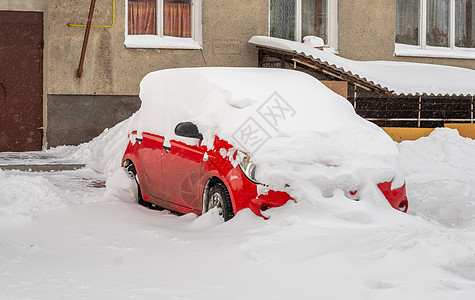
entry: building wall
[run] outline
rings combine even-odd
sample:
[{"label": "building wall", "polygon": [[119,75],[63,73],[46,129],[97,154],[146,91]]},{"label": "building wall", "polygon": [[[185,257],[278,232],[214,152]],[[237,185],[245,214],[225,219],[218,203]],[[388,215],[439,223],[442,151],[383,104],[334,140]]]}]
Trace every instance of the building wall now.
[{"label": "building wall", "polygon": [[[267,34],[267,1],[253,1],[253,6],[246,1],[216,0],[203,0],[202,16],[203,30],[203,50],[143,49],[125,48],[124,41],[126,0],[116,0],[115,23],[111,28],[92,28],[87,49],[82,78],[78,79],[76,75],[84,37],[84,27],[67,27],[68,23],[86,23],[91,0],[50,0],[50,40],[51,50],[49,54],[50,63],[48,71],[50,78],[48,94],[74,94],[137,95],[139,91],[139,83],[145,74],[160,69],[179,67],[222,66],[257,66],[257,50],[246,42],[255,34]],[[110,25],[112,18],[112,4],[114,0],[97,0],[93,23],[97,25]],[[229,45],[227,50],[221,47]]]},{"label": "building wall", "polygon": [[368,0],[339,0],[339,54],[344,57],[356,60],[388,60],[414,62],[455,66],[475,69],[475,59],[432,58],[410,57],[394,56],[395,42],[396,6],[396,0],[380,0],[376,1]]},{"label": "building wall", "polygon": [[[253,35],[268,35],[268,0],[239,1],[223,0],[202,0],[203,50],[130,49],[124,46],[126,22],[125,18],[126,0],[97,0],[93,21],[94,25],[112,25],[112,1],[116,1],[114,24],[111,28],[92,28],[86,54],[82,79],[76,77],[84,35],[85,27],[68,27],[68,23],[86,24],[91,0],[0,0],[0,9],[43,11],[45,20],[44,84],[45,100],[44,108],[45,145],[52,146],[67,144],[76,144],[90,140],[105,128],[110,127],[127,117],[124,112],[133,113],[140,104],[138,97],[140,80],[149,72],[165,68],[209,66],[257,66],[257,49],[247,42]],[[396,8],[396,0],[338,0],[339,52],[341,56],[358,60],[388,60],[443,64],[475,69],[475,60],[405,57],[394,57],[394,43]],[[91,107],[97,107],[97,113],[87,113]],[[117,111],[110,106],[121,106]]]},{"label": "building wall", "polygon": [[46,0],[0,0],[0,10],[6,10],[27,11],[44,11],[46,10],[48,5],[48,1]]},{"label": "building wall", "polygon": [[[257,50],[246,42],[254,35],[267,35],[268,1],[254,1],[202,0],[202,28],[203,50],[145,49],[125,48],[124,43],[126,24],[125,16],[126,0],[116,0],[114,24],[111,28],[91,28],[82,77],[77,79],[77,74],[84,36],[85,27],[69,27],[67,23],[86,24],[91,0],[50,0],[49,4],[50,36],[48,43],[50,44],[48,71],[49,80],[48,89],[48,118],[50,125],[47,129],[48,146],[55,146],[65,144],[76,144],[87,141],[98,135],[104,128],[113,126],[136,111],[140,104],[138,97],[140,80],[149,72],[166,68],[216,66],[257,66]],[[93,25],[110,25],[112,21],[112,12],[113,0],[97,0],[93,21]],[[110,106],[120,105],[120,114]],[[96,112],[91,112],[90,107],[98,108]],[[129,115],[122,113],[129,110]],[[98,123],[97,118],[103,119]]]}]

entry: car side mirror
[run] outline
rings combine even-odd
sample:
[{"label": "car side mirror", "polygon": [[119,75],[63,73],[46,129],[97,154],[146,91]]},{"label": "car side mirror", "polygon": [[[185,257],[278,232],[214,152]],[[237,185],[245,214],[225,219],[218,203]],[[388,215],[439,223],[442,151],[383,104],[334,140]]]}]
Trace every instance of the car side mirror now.
[{"label": "car side mirror", "polygon": [[178,136],[192,138],[197,138],[195,139],[203,140],[203,136],[199,131],[197,127],[194,123],[190,122],[180,122],[175,128],[175,134]]}]

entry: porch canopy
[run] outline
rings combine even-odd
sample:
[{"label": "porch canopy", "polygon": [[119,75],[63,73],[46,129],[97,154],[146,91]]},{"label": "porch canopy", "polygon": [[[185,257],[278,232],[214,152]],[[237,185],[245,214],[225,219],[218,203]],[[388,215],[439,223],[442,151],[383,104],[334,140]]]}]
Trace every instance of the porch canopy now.
[{"label": "porch canopy", "polygon": [[475,95],[475,71],[470,69],[449,66],[391,61],[356,61],[344,58],[329,52],[323,51],[302,43],[276,38],[264,36],[254,36],[248,42],[262,49],[269,49],[294,54],[298,57],[304,58],[308,63],[309,59],[314,65],[331,71],[338,76],[348,79],[358,84],[362,84],[375,90],[401,96],[451,96],[466,97]]}]

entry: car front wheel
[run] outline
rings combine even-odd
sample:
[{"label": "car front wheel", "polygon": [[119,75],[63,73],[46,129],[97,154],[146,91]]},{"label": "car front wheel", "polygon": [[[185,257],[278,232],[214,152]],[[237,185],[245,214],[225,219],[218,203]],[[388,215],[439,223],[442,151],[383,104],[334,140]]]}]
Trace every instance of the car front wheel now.
[{"label": "car front wheel", "polygon": [[123,165],[124,168],[129,177],[135,181],[137,185],[138,195],[138,203],[141,205],[147,206],[142,196],[141,191],[140,185],[138,180],[137,173],[136,169],[132,161],[128,160],[126,160]]},{"label": "car front wheel", "polygon": [[204,213],[212,209],[216,208],[219,214],[223,219],[225,221],[227,221],[234,217],[233,209],[229,193],[224,184],[220,183],[216,183],[210,190],[207,197],[206,202],[205,209]]}]

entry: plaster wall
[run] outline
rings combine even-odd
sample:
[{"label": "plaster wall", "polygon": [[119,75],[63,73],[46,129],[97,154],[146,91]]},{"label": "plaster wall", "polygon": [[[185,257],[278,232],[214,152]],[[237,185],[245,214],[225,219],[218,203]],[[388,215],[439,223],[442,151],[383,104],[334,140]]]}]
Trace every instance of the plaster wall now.
[{"label": "plaster wall", "polygon": [[412,57],[394,56],[395,44],[396,0],[380,0],[376,1],[368,0],[339,0],[339,54],[343,57],[358,60],[385,60],[402,61],[424,63],[455,66],[475,69],[475,59],[432,58]]},{"label": "plaster wall", "polygon": [[[91,28],[90,36],[85,58],[83,75],[79,80],[76,75],[80,59],[85,27],[68,27],[68,23],[86,24],[91,0],[50,0],[49,5],[50,34],[49,43],[50,47],[48,71],[49,79],[48,94],[131,95],[137,95],[139,91],[139,81],[149,72],[165,68],[211,66],[257,66],[257,50],[246,42],[255,34],[267,35],[268,1],[262,1],[242,1],[220,0],[202,0],[202,24],[203,50],[133,49],[124,47],[126,23],[125,16],[126,0],[116,0],[115,23],[111,28]],[[97,0],[92,25],[111,25],[113,0]]]},{"label": "plaster wall", "polygon": [[48,5],[48,1],[46,0],[0,0],[0,10],[29,11],[46,11]]}]

